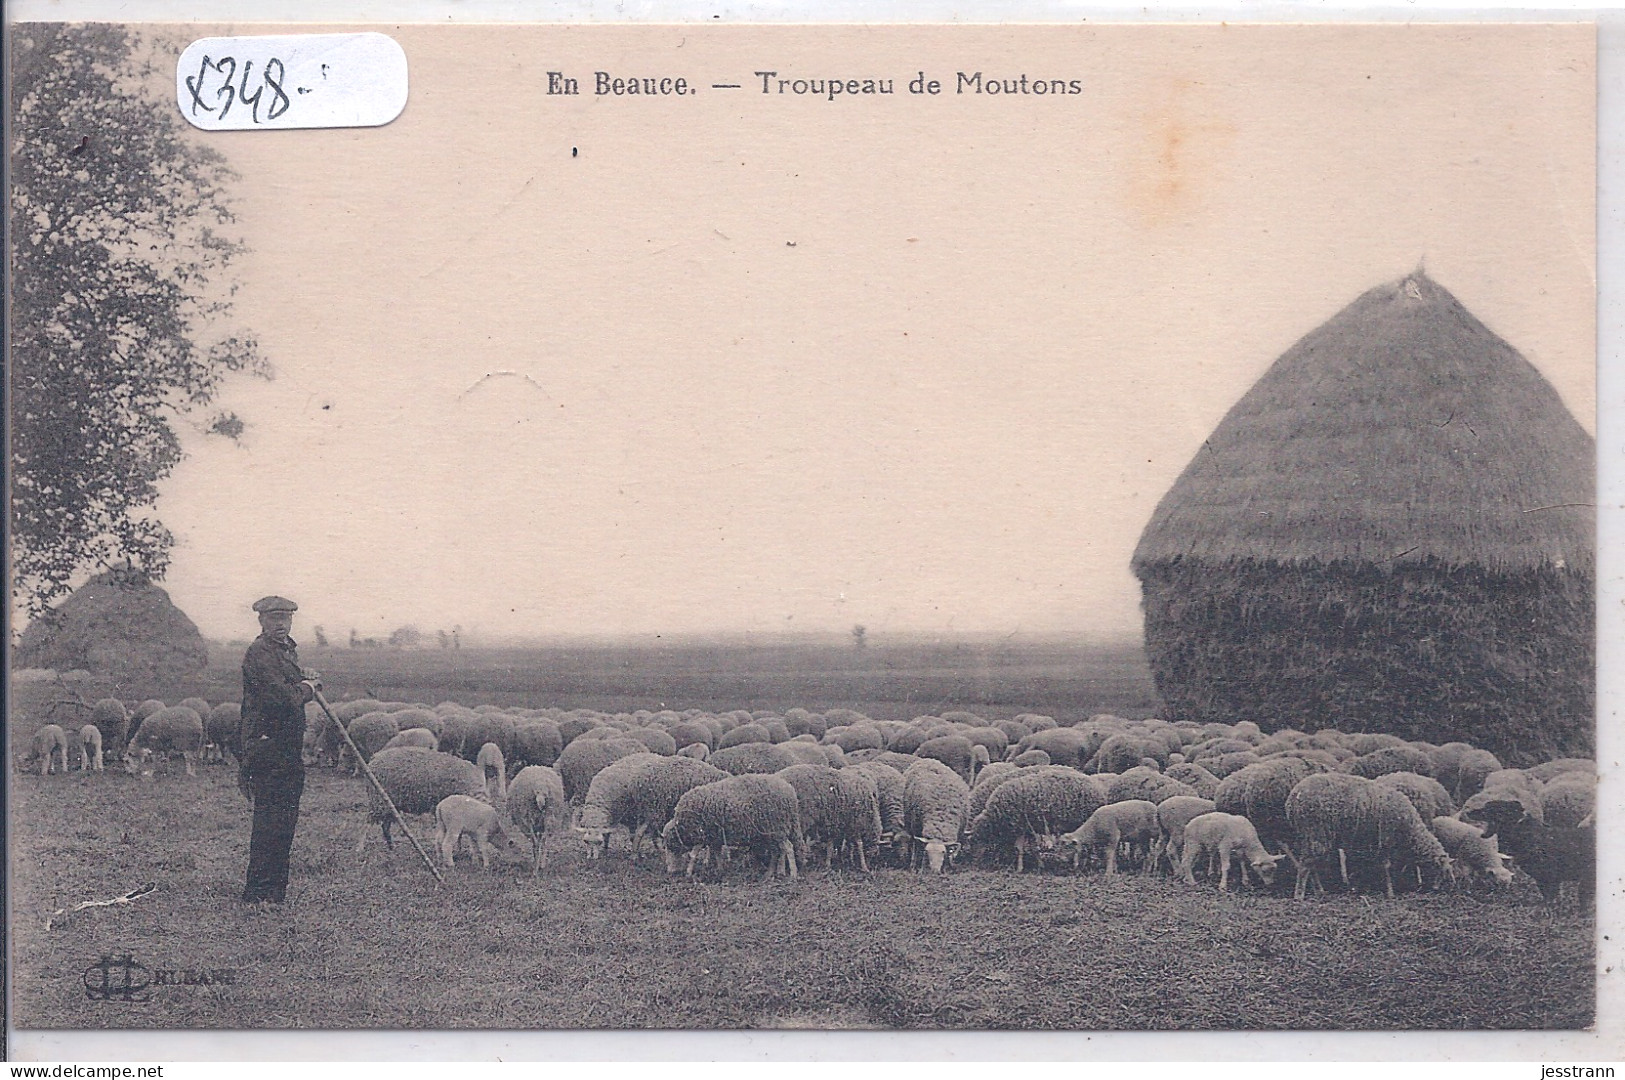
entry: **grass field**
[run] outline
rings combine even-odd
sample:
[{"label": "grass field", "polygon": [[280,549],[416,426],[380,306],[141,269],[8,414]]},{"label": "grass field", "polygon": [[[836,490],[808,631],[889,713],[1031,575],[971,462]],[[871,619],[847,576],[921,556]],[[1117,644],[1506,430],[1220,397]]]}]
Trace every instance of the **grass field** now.
[{"label": "grass field", "polygon": [[[715,882],[668,879],[656,860],[632,868],[622,847],[606,864],[587,865],[570,845],[537,880],[513,866],[488,873],[461,864],[439,890],[405,844],[386,853],[375,831],[363,856],[353,855],[365,803],[364,781],[312,769],[295,846],[290,904],[248,911],[235,901],[246,860],[249,818],[228,766],[206,765],[195,780],[179,769],[148,784],[122,774],[11,777],[13,1015],[19,1027],[295,1027],[686,1028],[793,1027],[1179,1029],[1575,1028],[1593,1020],[1593,924],[1570,913],[1552,919],[1525,885],[1493,899],[1468,894],[1290,899],[1186,887],[1167,880],[965,868],[936,879],[887,868],[870,875],[813,870],[799,881],[765,884],[743,872]],[[965,706],[993,716],[1039,710],[1064,719],[1106,710],[1145,716],[1156,704],[1136,655],[917,646],[908,652],[716,649],[706,651],[581,649],[308,655],[338,695],[354,687],[408,700],[640,707],[856,707],[882,718]],[[104,956],[124,955],[182,985],[150,985],[144,1002],[88,1000],[84,973]],[[84,900],[109,898],[151,880],[158,889],[135,903],[73,913],[47,933],[45,915]],[[60,689],[19,683],[14,747]],[[230,656],[201,685],[177,690],[235,697]],[[229,973],[230,982],[186,983],[186,972]]]}]

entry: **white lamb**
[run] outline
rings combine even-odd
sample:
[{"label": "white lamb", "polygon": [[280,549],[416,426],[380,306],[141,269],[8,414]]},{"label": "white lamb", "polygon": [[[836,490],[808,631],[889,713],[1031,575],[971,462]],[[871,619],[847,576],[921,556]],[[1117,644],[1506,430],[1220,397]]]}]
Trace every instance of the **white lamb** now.
[{"label": "white lamb", "polygon": [[86,724],[78,731],[76,745],[80,756],[81,770],[104,771],[103,744],[100,730],[93,724]]},{"label": "white lamb", "polygon": [[1204,854],[1210,857],[1209,874],[1215,861],[1220,869],[1219,890],[1228,890],[1228,869],[1232,859],[1239,857],[1241,861],[1241,876],[1245,884],[1248,866],[1252,868],[1263,884],[1273,882],[1276,863],[1281,856],[1270,855],[1263,846],[1251,821],[1241,815],[1213,812],[1196,817],[1185,826],[1182,865],[1185,882],[1195,885],[1194,868],[1197,858]]},{"label": "white lamb", "polygon": [[61,764],[60,771],[65,775],[68,771],[69,740],[65,730],[56,724],[47,724],[38,729],[32,738],[32,758],[40,763],[40,774],[44,776],[49,775],[59,756]]},{"label": "white lamb", "polygon": [[437,828],[436,841],[446,865],[454,866],[456,853],[463,838],[467,836],[484,869],[490,869],[491,856],[499,851],[511,861],[518,861],[524,856],[521,847],[505,830],[497,812],[490,804],[469,795],[451,795],[441,800],[434,809]]},{"label": "white lamb", "polygon": [[505,760],[501,748],[495,742],[486,742],[480,748],[477,754],[476,763],[488,777],[490,769],[495,771],[496,794],[499,799],[505,799],[507,795],[507,781]]}]

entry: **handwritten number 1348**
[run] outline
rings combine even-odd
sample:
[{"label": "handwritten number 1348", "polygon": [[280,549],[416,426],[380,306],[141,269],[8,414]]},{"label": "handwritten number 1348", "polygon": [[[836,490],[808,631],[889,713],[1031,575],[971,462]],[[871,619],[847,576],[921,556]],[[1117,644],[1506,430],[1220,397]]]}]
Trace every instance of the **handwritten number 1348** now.
[{"label": "handwritten number 1348", "polygon": [[234,103],[241,102],[250,107],[252,122],[259,123],[258,110],[267,90],[273,95],[267,103],[267,119],[275,120],[286,112],[291,103],[282,85],[286,70],[281,60],[273,58],[266,61],[258,81],[250,94],[251,75],[254,65],[254,60],[244,60],[239,77],[237,60],[233,57],[222,57],[216,62],[206,55],[202,58],[197,74],[186,78],[186,85],[191,96],[191,113],[196,116],[199,110],[214,114],[217,110],[205,101],[205,91],[210,69],[219,72],[222,78],[211,99],[218,104],[224,99],[218,110],[218,119],[225,119]]}]

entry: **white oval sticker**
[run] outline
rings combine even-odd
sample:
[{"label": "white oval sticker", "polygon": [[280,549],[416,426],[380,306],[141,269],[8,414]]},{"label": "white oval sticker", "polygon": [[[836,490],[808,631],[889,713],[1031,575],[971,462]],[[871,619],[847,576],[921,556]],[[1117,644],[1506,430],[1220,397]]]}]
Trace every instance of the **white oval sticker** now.
[{"label": "white oval sticker", "polygon": [[407,97],[407,61],[401,46],[384,33],[358,33],[225,37],[198,39],[182,53],[177,66],[177,100],[184,117],[195,126],[208,130],[288,129],[379,126],[390,122],[403,111]]}]

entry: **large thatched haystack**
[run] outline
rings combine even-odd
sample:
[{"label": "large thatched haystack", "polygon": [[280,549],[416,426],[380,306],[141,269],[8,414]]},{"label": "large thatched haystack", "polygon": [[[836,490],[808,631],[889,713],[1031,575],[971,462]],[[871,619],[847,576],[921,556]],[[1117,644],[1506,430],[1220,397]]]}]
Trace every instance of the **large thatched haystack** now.
[{"label": "large thatched haystack", "polygon": [[1135,552],[1132,567],[1142,583],[1146,647],[1160,693],[1172,718],[1388,732],[1439,742],[1462,738],[1511,758],[1592,752],[1594,698],[1594,444],[1543,377],[1444,289],[1420,273],[1371,290],[1295,345],[1234,406],[1160,503]]},{"label": "large thatched haystack", "polygon": [[208,665],[207,647],[196,625],[173,604],[165,590],[137,575],[109,571],[90,580],[53,609],[31,622],[20,637],[15,656],[17,666],[91,671],[131,688],[162,688],[197,675]]}]

